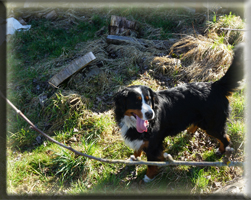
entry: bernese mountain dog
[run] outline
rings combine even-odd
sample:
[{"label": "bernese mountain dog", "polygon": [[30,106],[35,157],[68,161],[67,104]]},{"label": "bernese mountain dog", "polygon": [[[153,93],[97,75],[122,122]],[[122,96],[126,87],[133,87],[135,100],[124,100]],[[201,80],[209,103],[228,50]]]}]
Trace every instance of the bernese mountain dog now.
[{"label": "bernese mountain dog", "polygon": [[[115,109],[115,119],[121,130],[121,134],[126,144],[134,150],[134,155],[130,159],[134,160],[141,156],[143,150],[146,154],[148,161],[164,161],[163,150],[163,141],[166,136],[173,136],[185,130],[190,133],[194,133],[199,128],[205,131],[208,135],[216,138],[220,142],[219,153],[224,154],[230,147],[231,141],[225,130],[226,121],[229,114],[229,104],[228,97],[239,87],[239,83],[243,78],[244,74],[243,69],[243,55],[244,47],[242,43],[236,46],[233,62],[224,76],[216,82],[198,82],[188,83],[169,89],[155,92],[151,88],[140,85],[133,85],[120,90],[114,95]],[[146,174],[143,180],[147,182],[151,181],[157,174],[158,170],[157,166],[148,166]]]}]

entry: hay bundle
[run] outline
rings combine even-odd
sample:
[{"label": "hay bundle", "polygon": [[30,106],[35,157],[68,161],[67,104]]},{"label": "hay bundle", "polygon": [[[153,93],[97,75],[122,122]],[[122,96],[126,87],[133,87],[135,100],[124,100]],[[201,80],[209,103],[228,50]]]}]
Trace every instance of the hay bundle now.
[{"label": "hay bundle", "polygon": [[147,65],[150,64],[150,66],[154,71],[155,73],[164,74],[162,75],[172,76],[178,74],[181,69],[181,62],[179,59],[168,57],[170,56],[161,57],[155,56],[151,56],[147,58],[146,58],[144,62],[146,66]]},{"label": "hay bundle", "polygon": [[206,81],[219,78],[224,74],[227,68],[231,63],[233,55],[232,47],[221,42],[200,35],[196,38],[192,36],[188,36],[182,39],[171,47],[171,54],[178,54],[178,55],[182,61],[182,65],[186,67],[182,75],[193,81]]},{"label": "hay bundle", "polygon": [[142,54],[142,51],[143,49],[135,45],[116,45],[110,44],[106,49],[108,53],[114,57],[119,58],[136,58]]}]

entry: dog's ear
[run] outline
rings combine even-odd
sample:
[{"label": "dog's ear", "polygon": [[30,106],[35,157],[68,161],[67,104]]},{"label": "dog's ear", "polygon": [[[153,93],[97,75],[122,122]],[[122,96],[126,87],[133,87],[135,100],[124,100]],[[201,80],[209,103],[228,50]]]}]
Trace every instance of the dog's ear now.
[{"label": "dog's ear", "polygon": [[152,108],[155,109],[156,109],[159,103],[159,100],[157,95],[153,90],[149,88],[150,96],[151,94]]},{"label": "dog's ear", "polygon": [[126,110],[126,99],[128,95],[128,91],[127,89],[123,89],[119,91],[115,94],[114,98],[115,108],[115,112],[118,112],[119,110],[119,112],[124,114],[124,113]]}]

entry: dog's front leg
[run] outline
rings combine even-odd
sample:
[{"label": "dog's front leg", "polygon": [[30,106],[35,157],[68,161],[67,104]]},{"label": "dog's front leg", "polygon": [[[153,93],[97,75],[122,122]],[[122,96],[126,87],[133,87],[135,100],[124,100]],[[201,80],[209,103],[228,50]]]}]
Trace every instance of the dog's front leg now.
[{"label": "dog's front leg", "polygon": [[144,141],[142,145],[141,145],[139,149],[135,150],[134,149],[134,154],[130,156],[131,157],[127,160],[133,161],[140,160],[143,150],[148,148],[149,142],[148,141]]},{"label": "dog's front leg", "polygon": [[[150,161],[164,161],[163,150],[162,148],[162,144],[156,147],[158,148],[154,150],[152,149],[148,149],[147,152],[147,160]],[[147,171],[145,176],[144,177],[144,182],[149,182],[153,180],[156,176],[158,174],[159,170],[157,166],[148,165],[147,167]]]},{"label": "dog's front leg", "polygon": [[135,150],[133,156],[132,154],[128,160],[131,161],[135,161],[140,160],[142,154],[142,150]]}]

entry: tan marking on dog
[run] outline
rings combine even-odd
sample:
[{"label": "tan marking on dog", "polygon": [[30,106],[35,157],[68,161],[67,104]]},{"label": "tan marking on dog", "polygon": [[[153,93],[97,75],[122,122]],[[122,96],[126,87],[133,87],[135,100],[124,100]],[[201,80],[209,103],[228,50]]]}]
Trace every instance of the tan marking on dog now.
[{"label": "tan marking on dog", "polygon": [[221,142],[222,141],[216,138],[219,142],[220,144],[219,150],[222,154],[223,153],[225,152],[225,148],[223,143]]},{"label": "tan marking on dog", "polygon": [[143,118],[143,114],[142,114],[141,110],[135,109],[128,109],[127,111],[126,109],[125,115],[129,116],[133,116],[132,113],[136,114],[138,117],[142,119]]},{"label": "tan marking on dog", "polygon": [[228,134],[225,134],[225,136],[228,142],[231,142],[230,138]]},{"label": "tan marking on dog", "polygon": [[192,134],[195,133],[198,128],[198,126],[196,126],[193,124],[191,125],[186,129],[188,133]]},{"label": "tan marking on dog", "polygon": [[232,95],[232,91],[230,94],[225,97],[228,99],[229,103],[230,102],[230,98]]},{"label": "tan marking on dog", "polygon": [[148,148],[149,142],[150,141],[144,141],[144,142],[141,146],[137,151],[134,151],[134,154],[135,158],[140,157],[141,157],[143,149],[146,148]]},{"label": "tan marking on dog", "polygon": [[[220,144],[219,150],[222,154],[223,153],[225,152],[225,148],[226,148],[221,140],[217,138],[214,136],[210,135],[205,131],[208,136],[212,137],[217,139]],[[225,134],[225,136],[228,142],[231,142],[230,138],[228,134]]]}]

